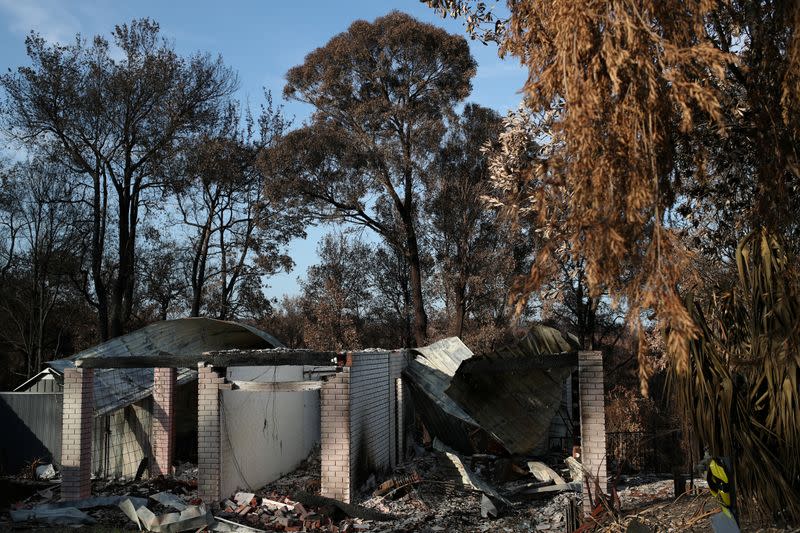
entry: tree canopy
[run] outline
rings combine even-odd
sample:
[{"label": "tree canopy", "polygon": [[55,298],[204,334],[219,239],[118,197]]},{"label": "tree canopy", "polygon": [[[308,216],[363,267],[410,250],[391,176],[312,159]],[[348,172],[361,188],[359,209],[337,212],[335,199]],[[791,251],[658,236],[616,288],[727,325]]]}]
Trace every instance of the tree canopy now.
[{"label": "tree canopy", "polygon": [[378,233],[388,244],[402,250],[409,266],[414,314],[415,341],[421,345],[427,338],[428,318],[424,302],[418,219],[420,205],[419,190],[428,177],[428,168],[444,134],[447,118],[454,115],[454,106],[468,96],[476,66],[465,39],[399,12],[393,12],[372,22],[355,21],[346,32],[334,37],[324,46],[310,53],[302,64],[289,70],[284,95],[314,105],[311,124],[287,135],[285,158],[290,160],[286,186],[302,196],[318,219],[335,219],[362,225]]}]

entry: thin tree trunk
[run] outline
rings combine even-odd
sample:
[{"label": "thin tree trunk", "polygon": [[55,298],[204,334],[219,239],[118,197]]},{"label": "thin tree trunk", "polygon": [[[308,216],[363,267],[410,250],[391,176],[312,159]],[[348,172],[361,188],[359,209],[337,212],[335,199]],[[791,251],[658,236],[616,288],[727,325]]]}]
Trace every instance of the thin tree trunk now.
[{"label": "thin tree trunk", "polygon": [[93,203],[93,216],[91,262],[92,279],[97,298],[98,318],[98,327],[101,340],[109,340],[109,317],[107,293],[105,282],[102,275],[102,266],[104,235],[105,201],[102,199],[108,196],[104,184],[101,191],[101,178],[99,170],[93,177],[94,192]]},{"label": "thin tree trunk", "polygon": [[129,238],[129,196],[126,191],[120,191],[119,198],[118,214],[119,218],[118,223],[118,273],[113,285],[111,308],[111,328],[110,335],[113,338],[123,335],[123,314],[124,296],[127,288],[126,283],[128,272],[130,258],[127,251]]},{"label": "thin tree trunk", "polygon": [[466,313],[466,285],[462,283],[458,283],[454,289],[455,303],[454,315],[451,324],[451,335],[459,337],[463,335],[464,322]]},{"label": "thin tree trunk", "polygon": [[417,346],[424,346],[427,342],[427,338],[428,318],[424,307],[424,303],[422,287],[422,273],[416,234],[409,216],[405,224],[406,230],[407,243],[406,254],[409,265],[410,279],[410,285],[414,315],[414,339]]}]

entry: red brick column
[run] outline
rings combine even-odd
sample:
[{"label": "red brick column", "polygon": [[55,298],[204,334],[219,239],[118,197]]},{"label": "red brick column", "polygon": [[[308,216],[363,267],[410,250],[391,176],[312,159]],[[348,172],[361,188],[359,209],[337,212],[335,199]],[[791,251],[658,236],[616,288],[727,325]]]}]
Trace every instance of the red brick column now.
[{"label": "red brick column", "polygon": [[321,495],[347,502],[350,500],[350,367],[344,367],[341,372],[330,378],[323,383],[320,393],[321,411]]},{"label": "red brick column", "polygon": [[91,463],[92,431],[94,403],[93,369],[66,368],[64,372],[61,463],[62,473],[61,496],[62,500],[77,500],[91,496]]},{"label": "red brick column", "polygon": [[221,500],[220,489],[221,463],[221,431],[220,389],[230,389],[230,384],[225,384],[226,368],[213,368],[201,362],[198,366],[198,496],[206,503],[215,502]]},{"label": "red brick column", "polygon": [[[588,476],[592,497],[596,501],[597,484],[606,493],[608,488],[606,456],[605,408],[604,401],[604,378],[602,358],[602,353],[598,351],[581,351],[578,355],[580,398],[581,432],[581,458],[585,476]],[[592,506],[587,494],[587,483],[584,479],[583,511],[588,515],[591,511]]]},{"label": "red brick column", "polygon": [[174,415],[174,404],[177,370],[173,368],[154,368],[153,403],[151,442],[151,476],[170,475],[174,449],[174,442],[175,438],[174,431],[175,424]]}]

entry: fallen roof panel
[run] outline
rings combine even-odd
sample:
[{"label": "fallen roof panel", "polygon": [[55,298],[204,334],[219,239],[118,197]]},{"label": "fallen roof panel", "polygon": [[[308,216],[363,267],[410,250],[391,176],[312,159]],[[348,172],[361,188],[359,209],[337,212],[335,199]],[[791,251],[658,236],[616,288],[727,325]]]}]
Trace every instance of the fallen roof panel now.
[{"label": "fallen roof panel", "polygon": [[535,325],[526,336],[515,343],[495,351],[465,360],[453,377],[446,393],[484,429],[497,437],[511,453],[527,454],[533,451],[547,436],[551,421],[562,402],[562,391],[565,381],[577,364],[577,353],[579,346],[576,339],[547,326]]},{"label": "fallen roof panel", "polygon": [[425,347],[417,348],[411,350],[416,356],[404,370],[414,398],[415,407],[429,432],[447,444],[465,453],[472,453],[469,432],[479,428],[478,424],[455,402],[445,392],[459,365],[474,354],[457,338],[447,338]]}]

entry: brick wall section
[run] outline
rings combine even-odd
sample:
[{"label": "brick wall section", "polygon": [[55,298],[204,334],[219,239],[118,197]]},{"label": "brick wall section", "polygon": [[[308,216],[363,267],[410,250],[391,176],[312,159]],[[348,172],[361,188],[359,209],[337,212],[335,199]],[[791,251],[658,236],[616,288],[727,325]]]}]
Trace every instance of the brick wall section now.
[{"label": "brick wall section", "polygon": [[220,390],[229,390],[231,385],[225,383],[226,369],[215,369],[201,362],[198,366],[198,495],[204,502],[209,503],[219,501],[222,496],[220,492],[221,458],[221,437],[220,426],[221,422],[220,399]]},{"label": "brick wall section", "polygon": [[370,473],[387,471],[403,460],[403,437],[402,424],[412,418],[407,415],[407,402],[402,402],[404,387],[400,378],[408,360],[406,352],[367,352],[352,354],[352,364],[334,377],[330,378],[324,383],[320,394],[321,412],[322,494],[348,502],[358,487],[365,482]]},{"label": "brick wall section", "polygon": [[154,385],[153,390],[151,444],[152,449],[151,458],[151,475],[155,476],[162,475],[170,475],[174,450],[175,434],[175,424],[174,407],[177,370],[173,368],[154,368]]},{"label": "brick wall section", "polygon": [[[604,492],[607,492],[606,445],[604,391],[604,381],[602,357],[602,353],[598,351],[583,351],[578,354],[579,375],[581,426],[581,453],[583,468],[589,473],[592,493],[593,498],[596,490],[595,480]],[[591,504],[588,497],[583,497],[583,509],[586,514],[591,513]],[[584,493],[586,490],[584,481]]]},{"label": "brick wall section", "polygon": [[351,491],[361,486],[373,472],[385,472],[391,469],[391,462],[393,406],[393,387],[390,378],[389,353],[356,353],[353,357],[350,379],[350,477]]},{"label": "brick wall section", "polygon": [[91,458],[94,397],[93,369],[66,368],[64,374],[62,432],[62,448],[61,452],[62,474],[61,494],[62,500],[76,500],[91,496]]},{"label": "brick wall section", "polygon": [[350,373],[350,367],[344,367],[341,372],[327,379],[323,384],[320,392],[321,450],[321,495],[337,499],[346,502],[350,502]]}]

